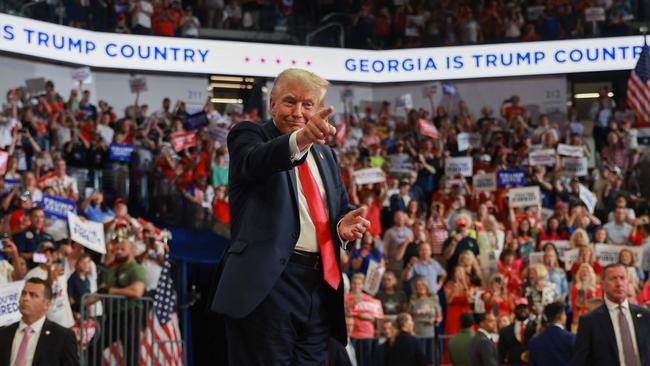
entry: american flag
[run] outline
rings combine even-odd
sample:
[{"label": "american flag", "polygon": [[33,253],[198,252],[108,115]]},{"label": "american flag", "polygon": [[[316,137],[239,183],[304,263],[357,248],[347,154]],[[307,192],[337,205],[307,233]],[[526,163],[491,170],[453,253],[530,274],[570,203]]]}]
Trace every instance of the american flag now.
[{"label": "american flag", "polygon": [[637,116],[639,123],[645,123],[650,122],[650,86],[649,82],[650,76],[650,56],[647,44],[644,44],[643,49],[637,62],[636,67],[632,71],[628,80],[627,91],[627,98],[629,106],[633,109]]},{"label": "american flag", "polygon": [[[177,297],[172,278],[170,261],[167,255],[159,280],[154,298],[154,310],[147,315],[147,324],[140,337],[140,364],[148,366],[184,366],[182,341],[176,309],[177,305]],[[104,366],[122,365],[122,347],[116,343],[104,352]]]}]

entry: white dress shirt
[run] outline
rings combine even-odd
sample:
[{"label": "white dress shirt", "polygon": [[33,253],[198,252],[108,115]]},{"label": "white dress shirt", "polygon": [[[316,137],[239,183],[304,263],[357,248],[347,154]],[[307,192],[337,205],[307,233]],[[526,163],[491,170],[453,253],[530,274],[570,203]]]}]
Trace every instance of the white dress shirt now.
[{"label": "white dress shirt", "polygon": [[[298,196],[298,204],[300,223],[300,235],[294,249],[309,252],[316,253],[320,251],[318,244],[315,226],[311,218],[308,205],[302,187],[299,176],[297,171],[297,167],[293,167],[296,174],[296,180]],[[306,161],[317,184],[325,207],[326,212],[329,216],[329,208],[327,205],[327,200],[325,188],[317,165],[313,154],[307,154]],[[300,159],[311,150],[312,143],[304,150],[300,152],[297,142],[297,130],[291,134],[289,141],[291,161],[294,162]],[[348,242],[344,241],[339,237],[343,246]]]},{"label": "white dress shirt", "polygon": [[[624,355],[619,322],[619,305],[611,301],[605,296],[605,303],[611,319],[614,330],[620,366],[626,366]],[[637,365],[641,365],[638,349],[635,329],[629,305],[628,301],[626,300],[621,304],[626,319],[628,323],[631,334],[634,351],[637,359]]]},{"label": "white dress shirt", "polygon": [[[33,362],[37,345],[45,319],[45,317],[43,317],[31,325],[32,332],[29,339],[27,347],[27,352],[25,360],[25,366],[31,366]],[[17,329],[13,340],[11,352],[10,365],[14,365],[15,363],[24,334],[24,330],[28,325],[21,320]]]}]

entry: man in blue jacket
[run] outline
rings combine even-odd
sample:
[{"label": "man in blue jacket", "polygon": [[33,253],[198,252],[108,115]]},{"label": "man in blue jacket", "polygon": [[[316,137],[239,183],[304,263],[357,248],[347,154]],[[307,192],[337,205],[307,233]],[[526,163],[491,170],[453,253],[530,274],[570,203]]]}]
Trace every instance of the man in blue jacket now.
[{"label": "man in blue jacket", "polygon": [[343,345],[347,343],[344,312],[342,276],[339,261],[340,249],[345,248],[347,241],[359,239],[371,224],[365,218],[367,207],[351,210],[334,151],[325,144],[337,131],[327,120],[333,109],[322,107],[329,82],[305,70],[287,69],[277,77],[270,95],[270,112],[273,119],[264,123],[240,122],[228,134],[228,147],[230,155],[229,190],[232,240],[226,255],[212,306],[213,310],[225,316],[229,365],[320,365],[326,362],[328,338],[333,337]]},{"label": "man in blue jacket", "polygon": [[547,305],[544,309],[544,314],[548,322],[545,329],[541,333],[530,340],[528,346],[530,366],[567,366],[570,364],[572,353],[576,338],[574,334],[565,330],[565,326],[567,318],[565,311],[565,304],[560,301]]}]

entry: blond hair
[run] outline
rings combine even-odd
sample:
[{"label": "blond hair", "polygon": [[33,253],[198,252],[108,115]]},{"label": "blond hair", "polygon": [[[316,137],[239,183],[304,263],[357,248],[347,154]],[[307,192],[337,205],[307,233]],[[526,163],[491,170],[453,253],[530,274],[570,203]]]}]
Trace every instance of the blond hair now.
[{"label": "blond hair", "polygon": [[283,88],[292,83],[298,83],[321,91],[321,96],[318,102],[322,105],[327,89],[330,84],[330,82],[309,71],[296,68],[290,68],[281,72],[276,78],[270,94],[271,99],[275,99]]},{"label": "blond hair", "polygon": [[534,263],[536,264],[531,264],[529,267],[529,271],[533,269],[536,273],[538,279],[548,279],[548,271],[545,265],[544,265],[540,263]]},{"label": "blond hair", "polygon": [[576,242],[578,236],[582,236],[585,240],[585,244],[584,246],[588,245],[589,241],[589,237],[587,233],[584,229],[580,228],[579,228],[574,231],[570,237],[570,244],[571,248],[575,248],[577,247]]},{"label": "blond hair", "polygon": [[576,272],[575,279],[575,287],[579,289],[585,289],[583,281],[580,274],[585,268],[592,280],[591,284],[591,288],[595,288],[598,283],[598,278],[592,266],[588,263],[582,263]]}]

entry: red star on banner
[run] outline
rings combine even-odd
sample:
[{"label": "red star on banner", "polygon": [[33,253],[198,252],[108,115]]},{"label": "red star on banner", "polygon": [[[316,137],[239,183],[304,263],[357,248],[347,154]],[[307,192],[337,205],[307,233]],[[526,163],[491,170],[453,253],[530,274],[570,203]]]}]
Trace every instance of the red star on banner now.
[{"label": "red star on banner", "polygon": [[313,63],[309,60],[306,62],[307,66],[309,66]]},{"label": "red star on banner", "polygon": [[281,60],[280,59],[276,59],[276,63],[279,64],[281,63]]},{"label": "red star on banner", "polygon": [[261,58],[260,61],[261,63],[265,63],[266,61],[266,59],[265,58]]},{"label": "red star on banner", "polygon": [[296,63],[296,60],[292,60],[291,63],[293,65],[297,64]]},{"label": "red star on banner", "polygon": [[250,59],[247,55],[244,59],[245,62],[249,62],[250,60]]}]

